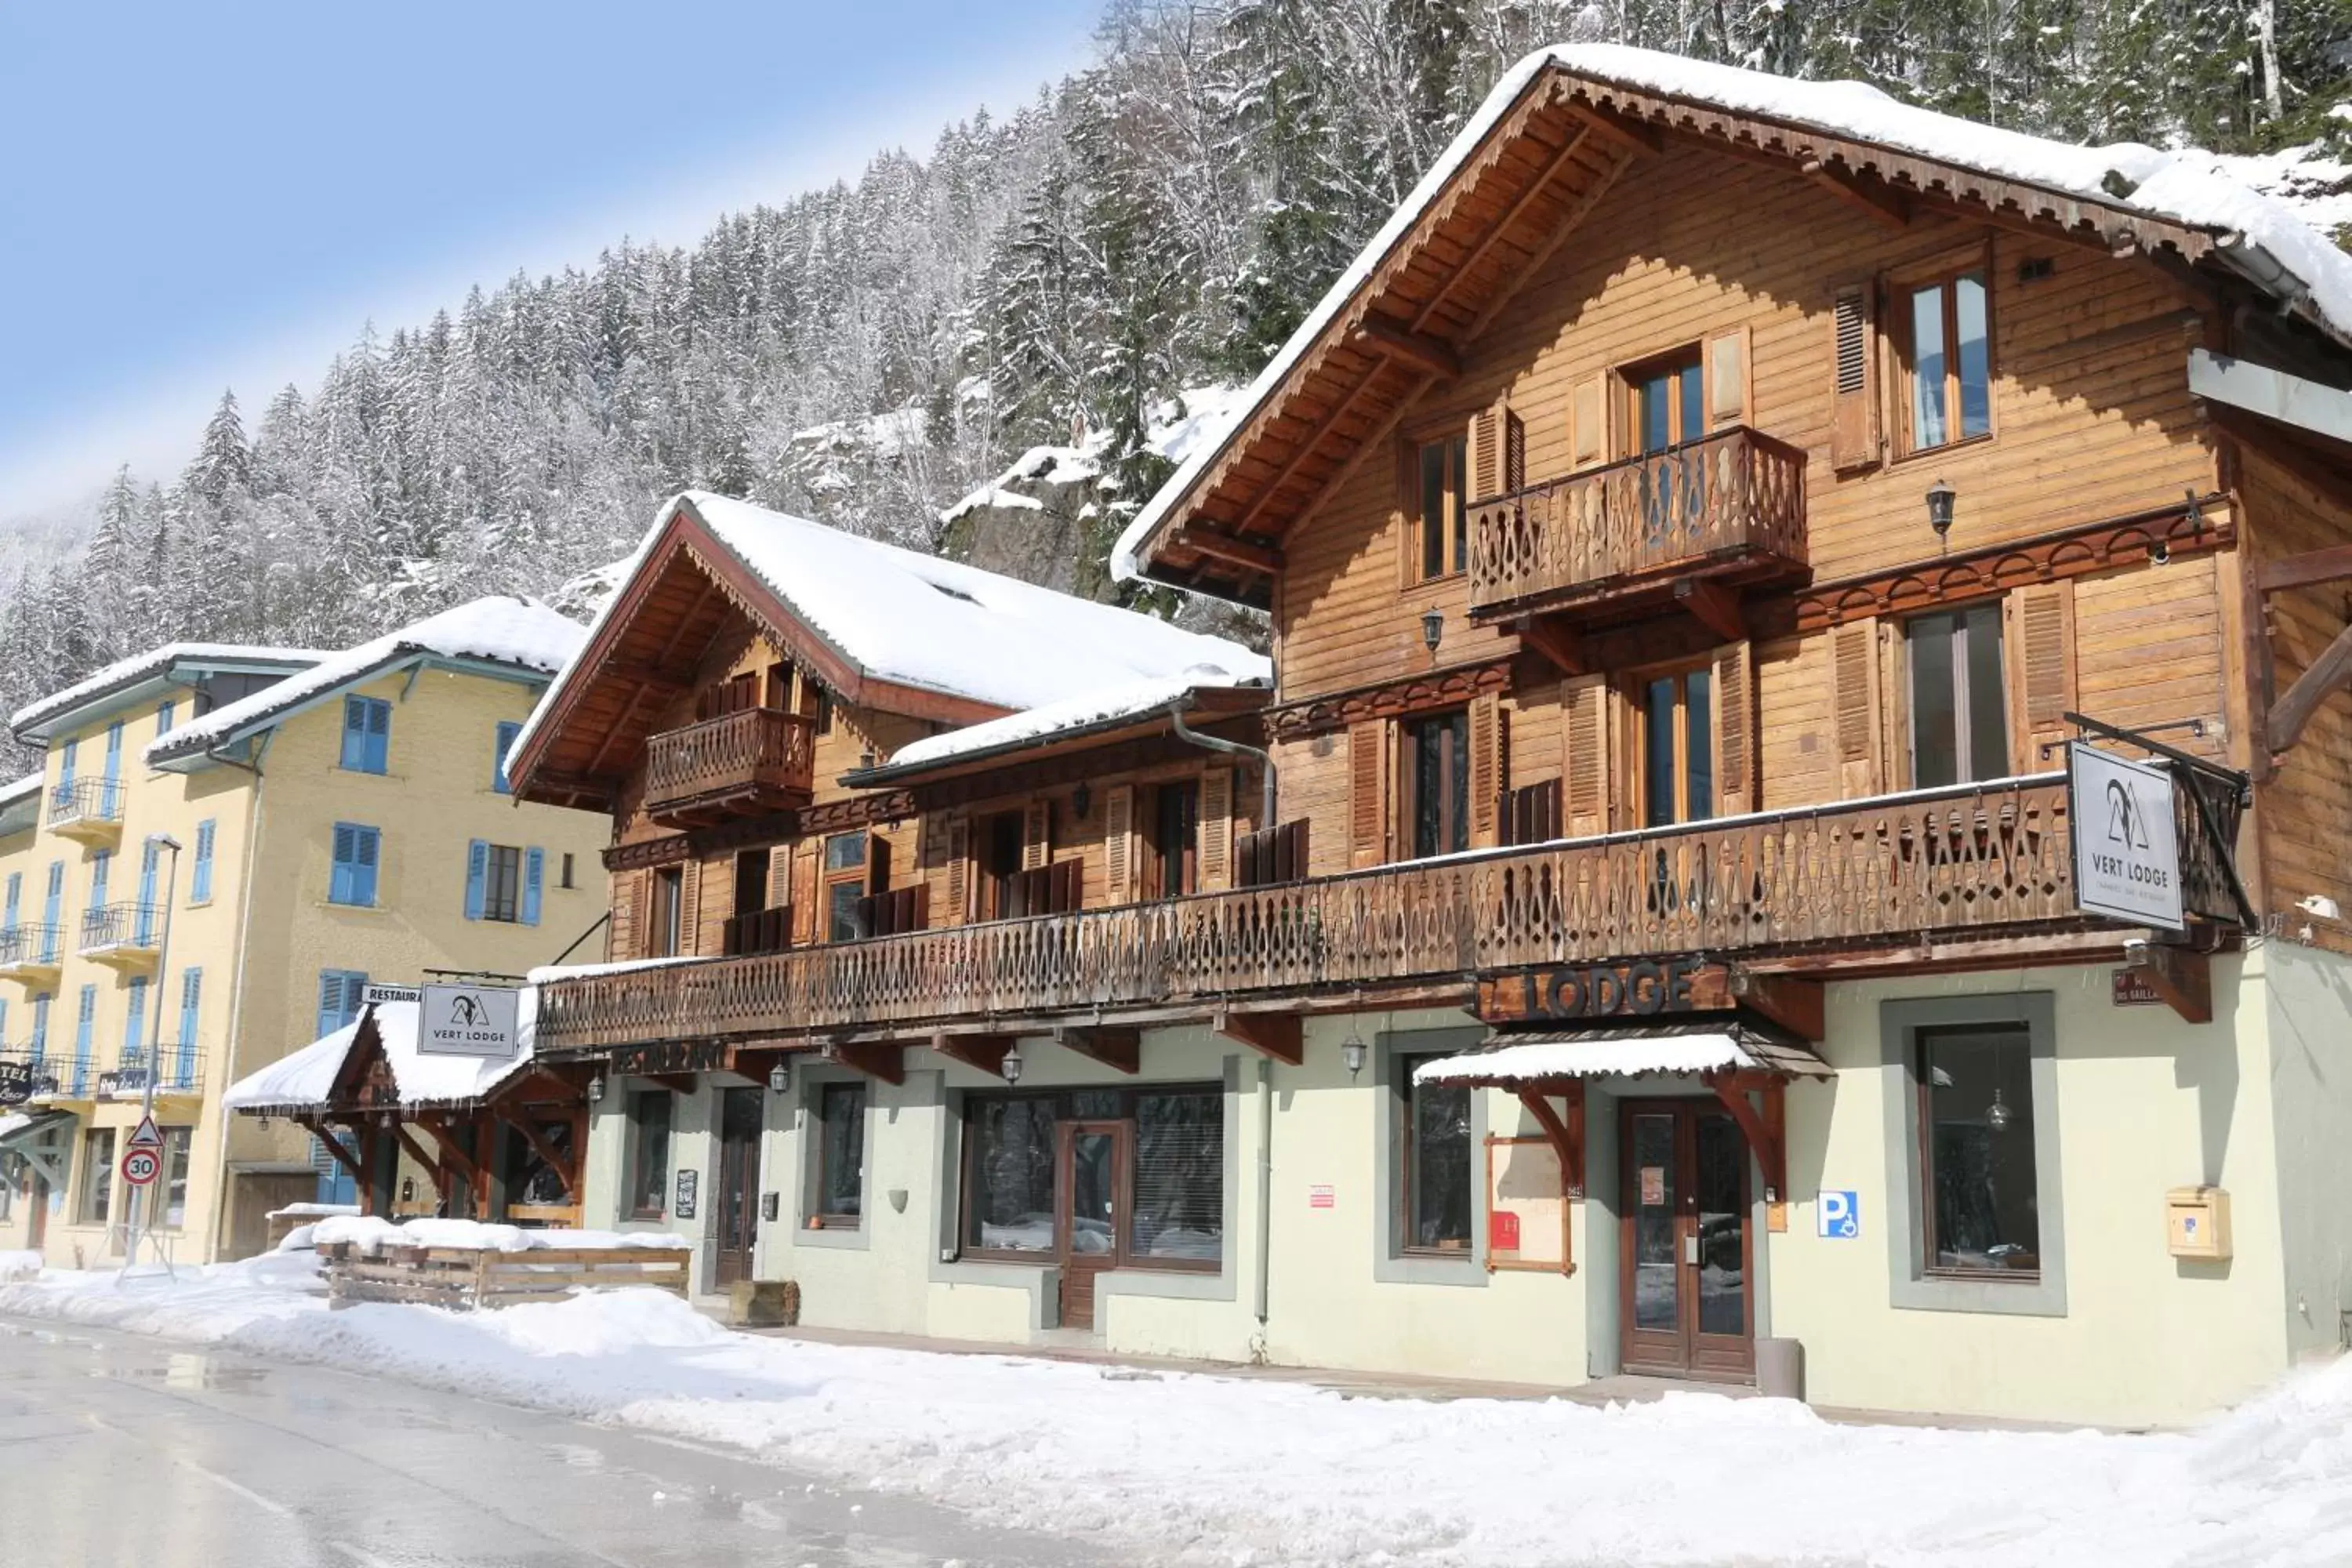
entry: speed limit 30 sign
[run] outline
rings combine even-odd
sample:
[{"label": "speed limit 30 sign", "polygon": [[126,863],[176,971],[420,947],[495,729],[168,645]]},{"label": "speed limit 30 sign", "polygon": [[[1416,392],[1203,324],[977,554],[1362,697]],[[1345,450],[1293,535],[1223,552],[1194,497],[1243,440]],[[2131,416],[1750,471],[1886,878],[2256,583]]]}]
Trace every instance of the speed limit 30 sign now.
[{"label": "speed limit 30 sign", "polygon": [[120,1172],[126,1184],[134,1186],[144,1186],[157,1181],[162,1170],[162,1158],[159,1150],[134,1146],[126,1152],[120,1163]]}]

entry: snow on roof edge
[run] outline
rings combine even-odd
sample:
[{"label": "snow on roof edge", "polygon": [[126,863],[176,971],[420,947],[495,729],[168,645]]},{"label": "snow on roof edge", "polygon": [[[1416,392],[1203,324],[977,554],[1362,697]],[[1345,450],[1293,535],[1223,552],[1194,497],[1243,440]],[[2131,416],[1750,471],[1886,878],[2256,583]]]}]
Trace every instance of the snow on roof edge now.
[{"label": "snow on roof edge", "polygon": [[111,663],[66,687],[26,704],[11,714],[7,722],[12,731],[26,728],[60,716],[103,696],[112,689],[165,674],[180,661],[234,663],[247,662],[297,666],[318,663],[331,656],[323,650],[271,646],[176,641],[152,647]]},{"label": "snow on roof edge", "polygon": [[905,744],[880,767],[863,771],[879,781],[895,775],[898,770],[980,756],[1004,748],[1063,736],[1101,725],[1140,718],[1181,701],[1188,706],[1199,691],[1268,689],[1272,680],[1271,661],[1255,655],[1260,668],[1235,672],[1213,666],[1198,666],[1173,676],[1125,684],[923,738]]}]

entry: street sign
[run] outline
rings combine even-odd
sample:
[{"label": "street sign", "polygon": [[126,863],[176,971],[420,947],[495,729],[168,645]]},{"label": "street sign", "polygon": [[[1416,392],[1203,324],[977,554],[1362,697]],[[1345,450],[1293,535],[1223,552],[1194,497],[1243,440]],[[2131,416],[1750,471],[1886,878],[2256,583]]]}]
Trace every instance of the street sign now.
[{"label": "street sign", "polygon": [[370,984],[363,987],[362,996],[365,1004],[375,1005],[396,1002],[415,1003],[420,1000],[420,988],[416,986]]},{"label": "street sign", "polygon": [[2069,743],[2070,818],[2073,826],[2077,902],[2084,910],[2138,924],[2184,930],[2183,900],[2179,874],[2174,780],[2165,770],[2107,753],[2079,741]]},{"label": "street sign", "polygon": [[162,1150],[164,1141],[152,1116],[145,1116],[129,1139],[126,1147],[132,1150]]},{"label": "street sign", "polygon": [[519,992],[494,986],[436,984],[421,986],[418,1047],[419,1052],[501,1058],[511,1055],[516,1046]]},{"label": "street sign", "polygon": [[1859,1234],[1858,1197],[1854,1190],[1821,1190],[1817,1198],[1817,1217],[1818,1234],[1824,1238],[1854,1239]]},{"label": "street sign", "polygon": [[162,1172],[163,1157],[159,1150],[133,1146],[126,1152],[120,1162],[120,1172],[125,1183],[135,1187],[145,1186],[156,1181]]}]

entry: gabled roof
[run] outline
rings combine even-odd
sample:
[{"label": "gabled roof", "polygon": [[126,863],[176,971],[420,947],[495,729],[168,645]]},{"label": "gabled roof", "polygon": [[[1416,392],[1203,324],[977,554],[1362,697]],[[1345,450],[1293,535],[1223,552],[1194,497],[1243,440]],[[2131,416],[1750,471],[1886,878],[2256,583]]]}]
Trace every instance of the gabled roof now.
[{"label": "gabled roof", "polygon": [[1078,597],[712,494],[690,490],[665,504],[617,592],[592,625],[582,658],[543,697],[509,754],[509,774],[524,794],[595,795],[629,772],[653,722],[739,613],[786,648],[837,696],[852,704],[961,726],[1125,681],[1170,676],[1202,662],[1243,668],[1259,657],[1232,642],[1180,629],[1159,617]]},{"label": "gabled roof", "polygon": [[305,1114],[359,1107],[369,1070],[380,1058],[393,1079],[392,1101],[403,1108],[469,1106],[478,1103],[532,1065],[537,993],[525,987],[519,1010],[517,1047],[510,1056],[492,1058],[425,1052],[418,1049],[419,1003],[396,1001],[368,1004],[358,1018],[233,1084],[221,1097],[225,1109],[259,1114]]},{"label": "gabled roof", "polygon": [[1776,164],[1881,210],[1969,216],[2115,252],[2140,250],[2247,283],[2339,344],[2352,344],[2352,260],[2286,207],[2223,175],[2210,154],[2137,146],[2076,147],[1906,106],[1864,83],[1802,81],[1618,45],[1573,45],[1541,50],[1515,67],[1258,377],[1221,434],[1201,444],[1119,539],[1113,571],[1266,605],[1285,530],[1347,476],[1356,456],[1427,388],[1451,374],[1459,355],[1624,172],[1675,139]]},{"label": "gabled roof", "polygon": [[11,716],[10,727],[21,741],[43,743],[59,731],[74,729],[107,712],[131,706],[171,688],[213,673],[276,674],[305,668],[330,656],[316,649],[174,641],[121,659],[58,691],[29,703]]},{"label": "gabled roof", "polygon": [[311,668],[237,701],[223,705],[150,742],[142,752],[149,766],[183,771],[204,764],[208,752],[238,742],[344,690],[390,671],[418,664],[452,666],[537,680],[557,673],[576,653],[586,634],[583,626],[534,599],[498,595],[464,604],[340,653],[318,656]]}]

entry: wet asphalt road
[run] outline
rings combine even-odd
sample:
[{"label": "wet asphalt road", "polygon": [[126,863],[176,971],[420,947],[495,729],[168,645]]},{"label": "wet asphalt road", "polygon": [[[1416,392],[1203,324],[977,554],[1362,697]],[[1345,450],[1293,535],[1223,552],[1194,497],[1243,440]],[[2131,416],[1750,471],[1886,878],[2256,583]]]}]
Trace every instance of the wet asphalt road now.
[{"label": "wet asphalt road", "polygon": [[572,1564],[770,1568],[1018,1568],[1103,1563],[1116,1560],[1066,1542],[979,1530],[960,1516],[917,1502],[849,1491],[718,1450],[331,1370],[266,1362],[232,1352],[191,1350],[107,1331],[0,1321],[0,1562],[96,1568],[572,1568]]}]

